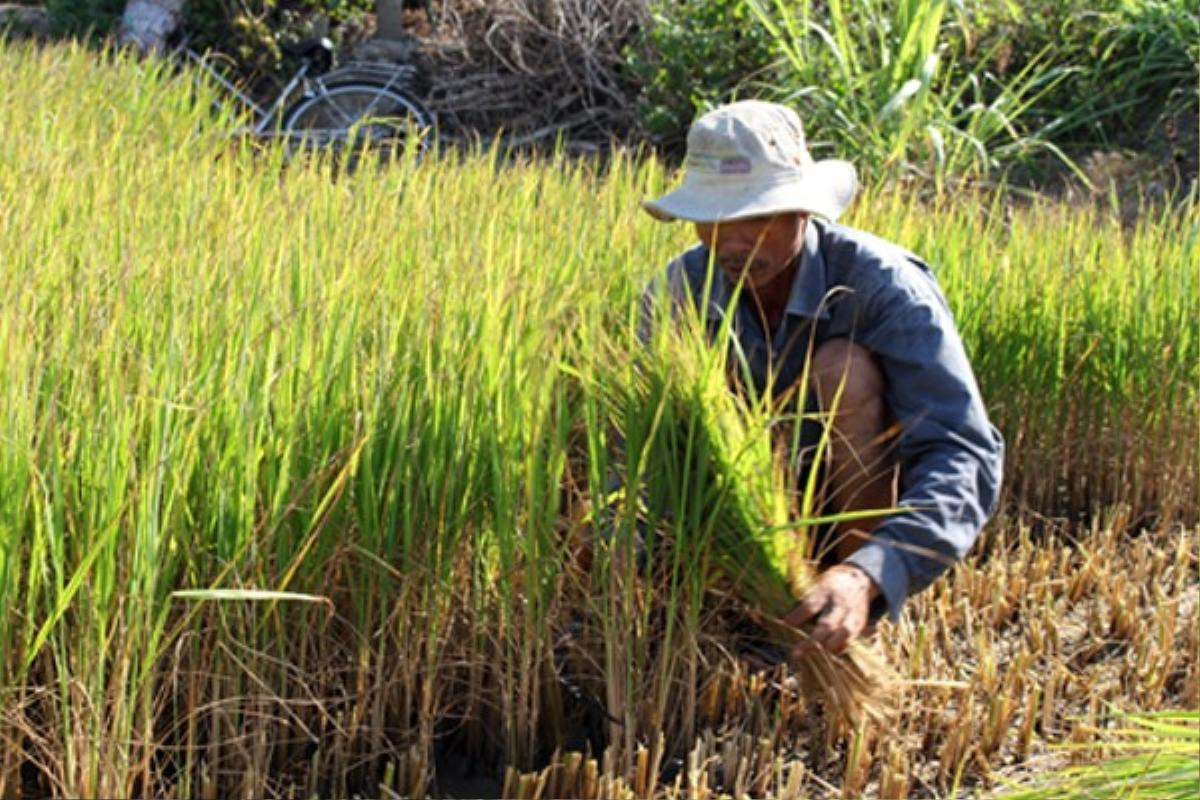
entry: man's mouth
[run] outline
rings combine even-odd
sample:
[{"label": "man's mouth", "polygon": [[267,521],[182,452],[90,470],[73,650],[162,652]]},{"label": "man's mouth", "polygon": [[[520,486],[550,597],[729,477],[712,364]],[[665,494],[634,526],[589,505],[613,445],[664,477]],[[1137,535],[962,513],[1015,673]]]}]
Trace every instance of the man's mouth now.
[{"label": "man's mouth", "polygon": [[719,267],[728,275],[739,276],[746,272],[752,274],[761,271],[769,265],[763,258],[752,257],[748,254],[739,254],[737,255],[722,256],[717,259]]}]

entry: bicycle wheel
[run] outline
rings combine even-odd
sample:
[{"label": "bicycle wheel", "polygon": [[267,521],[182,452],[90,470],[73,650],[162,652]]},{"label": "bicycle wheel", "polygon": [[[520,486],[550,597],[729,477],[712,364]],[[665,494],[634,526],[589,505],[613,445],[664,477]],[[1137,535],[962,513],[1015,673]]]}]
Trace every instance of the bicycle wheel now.
[{"label": "bicycle wheel", "polygon": [[326,151],[343,160],[347,169],[353,169],[365,153],[385,159],[404,153],[410,147],[415,147],[420,154],[427,146],[433,123],[432,114],[417,100],[400,89],[364,81],[347,81],[322,85],[320,91],[301,99],[285,111],[282,120],[282,130],[286,138],[289,159],[305,152]]}]

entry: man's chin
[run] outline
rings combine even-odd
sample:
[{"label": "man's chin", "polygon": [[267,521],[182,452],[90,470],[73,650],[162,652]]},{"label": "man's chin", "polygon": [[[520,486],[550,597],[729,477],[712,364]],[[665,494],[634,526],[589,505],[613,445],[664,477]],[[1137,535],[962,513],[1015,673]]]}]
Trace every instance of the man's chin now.
[{"label": "man's chin", "polygon": [[731,262],[720,264],[721,269],[729,281],[734,284],[744,279],[746,286],[753,288],[762,283],[762,278],[770,274],[770,264],[756,260],[747,264],[745,261]]}]

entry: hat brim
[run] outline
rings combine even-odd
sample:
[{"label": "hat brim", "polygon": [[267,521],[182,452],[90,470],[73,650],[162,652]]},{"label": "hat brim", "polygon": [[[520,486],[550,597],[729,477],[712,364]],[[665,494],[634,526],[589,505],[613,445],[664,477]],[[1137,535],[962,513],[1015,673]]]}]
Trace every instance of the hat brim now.
[{"label": "hat brim", "polygon": [[686,174],[681,186],[656,200],[643,201],[643,207],[651,216],[664,221],[680,219],[696,222],[715,222],[790,212],[805,212],[834,220],[849,206],[857,189],[857,176],[854,166],[846,161],[830,159],[809,164],[801,171],[767,180],[750,176],[727,176]]}]

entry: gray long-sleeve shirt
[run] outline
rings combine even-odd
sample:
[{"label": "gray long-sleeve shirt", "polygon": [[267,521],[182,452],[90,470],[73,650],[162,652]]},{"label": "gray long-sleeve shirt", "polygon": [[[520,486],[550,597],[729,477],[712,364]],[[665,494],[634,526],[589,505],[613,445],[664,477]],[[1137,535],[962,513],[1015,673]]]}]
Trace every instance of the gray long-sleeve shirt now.
[{"label": "gray long-sleeve shirt", "polygon": [[[810,340],[815,347],[833,338],[848,338],[875,354],[887,383],[885,402],[902,429],[897,446],[901,483],[899,505],[913,510],[887,517],[875,530],[871,539],[845,561],[863,569],[878,585],[891,617],[897,618],[905,598],[927,586],[971,548],[988,516],[995,510],[1002,470],[1004,440],[988,420],[980,393],[949,308],[929,267],[913,254],[885,240],[848,227],[811,219],[783,321],[769,341],[745,292],[736,307],[731,327],[755,385],[762,392],[772,371],[774,388],[790,387],[802,374]],[[667,285],[674,300],[703,298],[709,270],[709,251],[699,245],[668,265]],[[713,267],[707,317],[713,330],[729,308],[733,288],[720,270]]]}]

